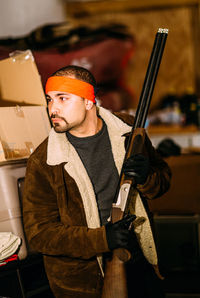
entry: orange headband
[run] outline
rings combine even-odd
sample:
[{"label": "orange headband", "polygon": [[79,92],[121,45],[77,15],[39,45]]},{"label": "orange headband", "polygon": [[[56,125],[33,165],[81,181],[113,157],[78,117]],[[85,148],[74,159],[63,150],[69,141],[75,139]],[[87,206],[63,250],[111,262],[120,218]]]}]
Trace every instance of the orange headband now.
[{"label": "orange headband", "polygon": [[50,91],[61,91],[71,93],[81,97],[86,98],[91,101],[95,103],[94,87],[90,84],[77,79],[61,76],[53,76],[48,78],[45,89],[46,94]]}]

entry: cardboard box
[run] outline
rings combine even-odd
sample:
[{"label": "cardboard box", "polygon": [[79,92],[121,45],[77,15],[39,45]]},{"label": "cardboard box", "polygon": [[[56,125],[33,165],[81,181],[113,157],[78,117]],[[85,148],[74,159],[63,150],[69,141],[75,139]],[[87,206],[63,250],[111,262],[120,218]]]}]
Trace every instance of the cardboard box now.
[{"label": "cardboard box", "polygon": [[40,76],[38,72],[37,67],[34,60],[31,50],[21,52],[17,51],[12,54],[11,53],[11,57],[0,61],[0,106],[12,106],[17,104],[20,105],[42,105],[46,106],[46,101]]},{"label": "cardboard box", "polygon": [[28,253],[28,247],[24,233],[21,208],[21,199],[23,192],[23,183],[25,175],[27,159],[36,148],[48,135],[51,127],[46,106],[46,100],[38,71],[30,50],[16,53],[9,58],[0,61],[0,232],[11,232],[21,238],[22,242],[18,254],[20,259],[24,259]]},{"label": "cardboard box", "polygon": [[18,106],[14,107],[1,107],[0,110],[0,162],[8,160],[15,160],[19,159],[28,158],[30,155],[43,140],[47,137],[50,130],[50,124],[47,112],[46,107],[42,106]]},{"label": "cardboard box", "polygon": [[12,160],[24,158],[28,158],[37,146],[47,137],[51,127],[46,107],[46,100],[39,73],[32,54],[30,50],[20,52],[18,51],[11,53],[11,57],[0,61],[0,162],[8,160]]}]

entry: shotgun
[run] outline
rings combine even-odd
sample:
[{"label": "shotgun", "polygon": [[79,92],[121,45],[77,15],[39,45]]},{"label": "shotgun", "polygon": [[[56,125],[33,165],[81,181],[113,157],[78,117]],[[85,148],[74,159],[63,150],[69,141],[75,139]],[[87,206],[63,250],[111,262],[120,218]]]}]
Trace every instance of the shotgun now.
[{"label": "shotgun", "polygon": [[[142,90],[137,108],[133,125],[129,138],[124,160],[124,163],[133,153],[137,154],[141,152],[143,147],[145,133],[144,129],[151,100],[156,80],[168,33],[168,29],[159,28],[156,34],[147,70]],[[126,276],[125,263],[130,259],[131,255],[129,251],[123,248],[120,248],[113,250],[111,258],[107,259],[105,268],[104,285],[103,284],[102,298],[128,298],[128,294],[126,280]],[[118,185],[111,211],[111,220],[113,223],[123,218],[128,207],[130,191],[131,187],[134,187],[134,179],[126,177],[124,173],[121,171]]]}]

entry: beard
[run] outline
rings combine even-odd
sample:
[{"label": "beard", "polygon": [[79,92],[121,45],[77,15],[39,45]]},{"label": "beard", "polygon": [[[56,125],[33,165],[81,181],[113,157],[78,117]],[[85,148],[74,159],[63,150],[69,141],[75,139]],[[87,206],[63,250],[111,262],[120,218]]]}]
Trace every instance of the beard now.
[{"label": "beard", "polygon": [[61,133],[65,132],[69,130],[69,124],[65,118],[63,117],[61,117],[57,115],[53,115],[52,114],[51,119],[54,118],[58,118],[62,120],[61,124],[60,122],[56,122],[54,123],[52,122],[54,130],[56,131],[54,132]]},{"label": "beard", "polygon": [[62,133],[68,131],[68,126],[67,125],[61,126],[61,125],[57,123],[53,125],[53,127],[55,131],[55,132],[60,133]]}]

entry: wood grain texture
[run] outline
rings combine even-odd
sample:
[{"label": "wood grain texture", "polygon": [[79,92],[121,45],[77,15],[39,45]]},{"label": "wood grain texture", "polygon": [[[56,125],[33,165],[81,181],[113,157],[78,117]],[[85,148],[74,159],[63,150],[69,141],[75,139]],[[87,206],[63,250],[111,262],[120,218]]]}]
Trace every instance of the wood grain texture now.
[{"label": "wood grain texture", "polygon": [[162,97],[167,94],[173,92],[181,94],[188,90],[198,91],[199,76],[199,66],[195,63],[199,60],[198,56],[199,48],[199,30],[196,29],[199,25],[199,1],[163,1],[162,5],[158,5],[158,1],[150,1],[151,5],[147,5],[147,1],[134,1],[135,7],[131,1],[102,1],[83,3],[76,3],[75,5],[82,17],[76,18],[68,10],[68,15],[71,21],[75,25],[84,25],[96,27],[113,23],[118,23],[126,25],[130,33],[135,37],[136,47],[135,53],[131,59],[125,74],[125,78],[129,86],[135,94],[135,96],[130,103],[130,108],[135,108],[138,102],[142,87],[156,32],[160,28],[169,28],[169,34],[163,56],[151,104],[151,110],[157,107]]}]

